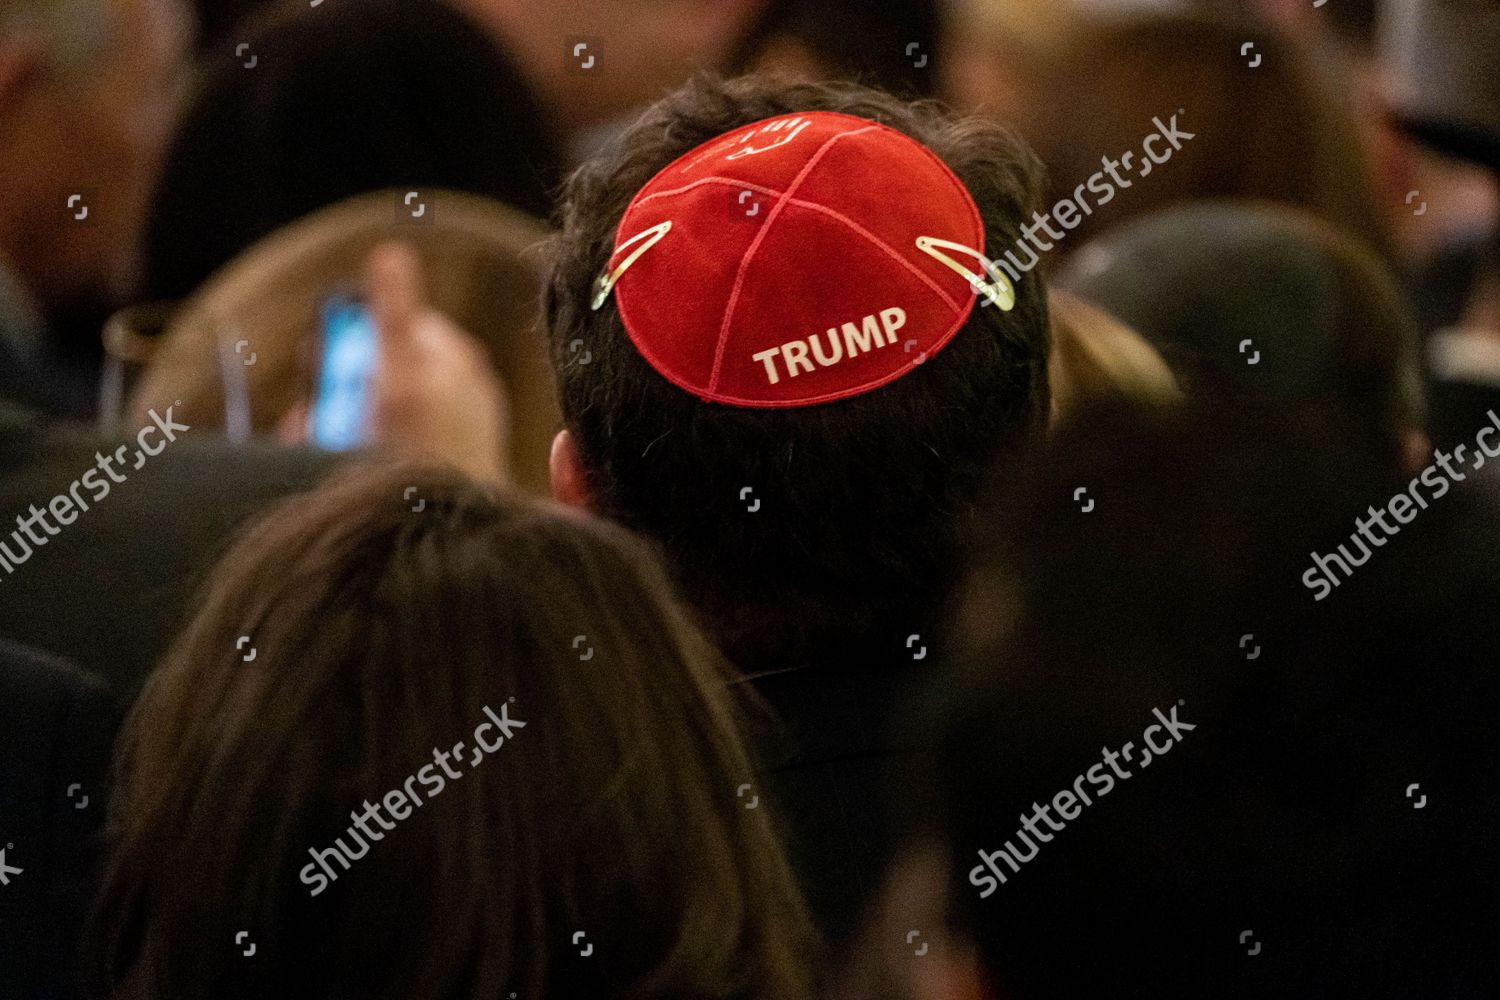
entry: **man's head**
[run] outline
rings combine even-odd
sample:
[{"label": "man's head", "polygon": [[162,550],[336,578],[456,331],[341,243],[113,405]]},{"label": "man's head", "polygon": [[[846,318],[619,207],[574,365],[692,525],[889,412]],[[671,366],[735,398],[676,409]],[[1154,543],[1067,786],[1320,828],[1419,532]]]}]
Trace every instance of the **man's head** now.
[{"label": "man's head", "polygon": [[1206,201],[1174,206],[1128,221],[1083,246],[1056,275],[1058,284],[1111,312],[1145,337],[1160,352],[1189,394],[1222,402],[1252,399],[1331,423],[1345,436],[1358,435],[1375,458],[1425,467],[1424,406],[1417,329],[1395,275],[1371,250],[1310,213],[1284,205]]},{"label": "man's head", "polygon": [[135,277],[138,238],[157,164],[167,139],[188,32],[185,17],[175,0],[9,0],[0,10],[0,177],[0,263],[15,272],[31,294],[47,306],[81,297],[118,296]]},{"label": "man's head", "polygon": [[[746,80],[693,84],[656,105],[608,151],[576,173],[565,190],[546,307],[566,426],[554,448],[553,490],[561,500],[589,506],[656,539],[726,650],[746,670],[834,655],[921,630],[947,590],[958,527],[994,457],[1040,428],[1047,414],[1045,289],[1034,275],[1017,284],[1011,308],[975,304],[975,290],[936,254],[878,239],[897,220],[917,226],[931,204],[933,233],[992,257],[1016,240],[1035,207],[1040,183],[1038,161],[1008,131],[849,85],[775,86]],[[700,174],[719,176],[706,189],[722,200],[722,227],[710,202],[692,198],[694,219],[680,219],[595,309],[596,279],[629,259],[630,228],[656,216],[630,210],[644,186],[666,195],[665,167],[742,126],[813,111],[850,116],[843,151],[829,151],[837,120],[813,114],[806,148],[795,147],[794,125],[738,145],[739,164],[709,145]],[[886,312],[901,289],[925,282],[937,293],[911,292],[902,314],[908,325],[877,359],[854,359],[869,366],[846,386],[823,365],[847,331],[867,335],[861,319]],[[778,206],[773,184],[744,195],[721,175],[773,170],[774,158],[741,151],[772,144],[803,167],[800,204]],[[760,308],[731,324],[703,302],[727,290],[719,276],[740,271],[732,296],[754,296]],[[772,358],[780,385],[750,357],[762,349],[803,339],[816,360],[795,369],[785,350]],[[760,252],[759,225],[783,227],[761,264],[779,269],[789,293],[778,300],[776,276],[741,263]],[[696,373],[662,357],[712,356],[726,341],[734,340],[734,354]],[[848,331],[838,322],[806,322],[825,298],[849,303]],[[840,196],[851,188],[884,193],[892,205],[888,218],[866,198]],[[925,316],[920,295],[950,296],[953,311]],[[979,273],[977,259],[951,249],[951,259]],[[833,273],[818,296],[809,275]],[[902,349],[926,334],[927,355]],[[926,199],[909,193],[922,182],[932,184]],[[653,343],[650,362],[637,343]]]}]

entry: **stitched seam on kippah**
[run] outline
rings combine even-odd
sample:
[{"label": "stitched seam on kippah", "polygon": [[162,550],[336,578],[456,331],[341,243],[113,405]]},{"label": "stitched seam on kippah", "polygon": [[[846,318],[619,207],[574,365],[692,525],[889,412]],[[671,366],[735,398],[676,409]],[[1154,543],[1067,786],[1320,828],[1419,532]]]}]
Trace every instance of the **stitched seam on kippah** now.
[{"label": "stitched seam on kippah", "polygon": [[945,304],[956,313],[963,311],[963,306],[951,296],[935,281],[907,258],[903,256],[883,240],[840,212],[818,203],[790,197],[788,204],[822,213],[842,223],[859,235],[865,238],[896,261],[925,284],[942,299]]},{"label": "stitched seam on kippah", "polygon": [[722,359],[732,318],[740,296],[749,266],[787,202],[836,141],[847,136],[856,135],[877,129],[878,125],[872,125],[835,134],[825,141],[812,156],[769,212],[761,231],[748,249],[738,271],[731,295],[726,305],[716,346],[708,389],[710,393],[716,392],[722,364]]}]

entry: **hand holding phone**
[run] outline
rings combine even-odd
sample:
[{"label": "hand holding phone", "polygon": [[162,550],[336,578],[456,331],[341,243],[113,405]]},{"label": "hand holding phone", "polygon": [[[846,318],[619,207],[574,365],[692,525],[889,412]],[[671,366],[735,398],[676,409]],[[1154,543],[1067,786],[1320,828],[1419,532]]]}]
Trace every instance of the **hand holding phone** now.
[{"label": "hand holding phone", "polygon": [[483,347],[476,339],[427,302],[419,259],[409,246],[395,241],[378,245],[366,258],[361,295],[333,294],[322,305],[314,380],[308,403],[295,406],[282,421],[281,438],[288,443],[308,443],[333,451],[369,445],[395,456],[450,464],[482,482],[509,482],[508,405],[505,390]]}]

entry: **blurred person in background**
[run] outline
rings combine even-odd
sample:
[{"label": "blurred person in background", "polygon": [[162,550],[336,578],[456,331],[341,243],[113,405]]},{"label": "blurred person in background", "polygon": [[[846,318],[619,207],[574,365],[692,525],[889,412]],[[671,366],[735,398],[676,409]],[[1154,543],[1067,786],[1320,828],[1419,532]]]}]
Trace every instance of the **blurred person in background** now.
[{"label": "blurred person in background", "polygon": [[[1019,70],[985,76],[982,57],[970,43],[952,78],[953,98],[962,108],[996,114],[1016,124],[1048,166],[1053,198],[1072,200],[1077,207],[1048,220],[1044,230],[1053,260],[1064,258],[1092,237],[1125,220],[1180,201],[1208,198],[1271,200],[1298,206],[1365,242],[1386,257],[1393,251],[1389,227],[1352,109],[1344,103],[1337,78],[1311,51],[1263,25],[1186,13],[1136,13],[1113,15],[1075,12],[1046,19],[1045,27],[1018,28],[1007,18],[992,29],[996,62],[1020,51]],[[1241,57],[1240,48],[1248,42],[1256,51]]]},{"label": "blurred person in background", "polygon": [[1028,107],[1033,83],[1061,54],[1069,40],[1082,28],[1087,12],[1079,3],[1054,0],[950,0],[940,43],[942,54],[938,84],[940,96],[962,111],[983,114],[1008,123],[1022,121],[1030,111]]},{"label": "blurred person in background", "polygon": [[[93,614],[110,603],[107,589],[87,594],[91,571],[111,543],[95,535],[101,549],[71,563],[59,579],[65,594],[54,606],[33,607],[13,559],[31,557],[32,534],[12,535],[25,518],[42,544],[54,537],[29,518],[96,461],[93,447],[59,448],[43,425],[92,412],[99,355],[98,325],[82,320],[120,305],[138,277],[140,232],[151,186],[173,113],[190,27],[175,0],[8,0],[0,9],[0,414],[0,539],[5,548],[0,600],[0,789],[1,882],[0,996],[70,998],[77,994],[78,928],[93,887],[94,834],[107,799],[105,776],[108,748],[118,718],[113,693],[100,678],[55,656],[56,645],[8,642],[48,631],[66,608]],[[110,657],[114,635],[105,631],[88,644],[95,659]],[[38,489],[32,473],[54,459],[67,469],[43,476],[48,488]]]},{"label": "blurred person in background", "polygon": [[[560,136],[571,157],[580,157],[603,143],[631,116],[699,71],[726,71],[771,12],[770,0],[508,0],[441,0],[471,18],[512,61],[541,103],[545,125]],[[307,7],[305,0],[196,0],[204,27],[206,51],[220,57],[243,43],[264,11],[278,7],[288,12]],[[432,12],[432,2],[413,2],[414,17],[445,21],[443,12]],[[420,21],[411,26],[420,33]]]},{"label": "blurred person in background", "polygon": [[100,347],[98,322],[78,321],[119,306],[133,290],[140,271],[140,233],[176,106],[191,31],[186,14],[176,0],[8,0],[0,9],[0,208],[0,397],[58,416],[85,416],[94,410]]},{"label": "blurred person in background", "polygon": [[[725,683],[730,670],[677,606],[665,574],[646,547],[617,527],[480,487],[448,472],[403,465],[354,473],[281,505],[224,557],[194,617],[140,699],[120,744],[120,781],[107,840],[107,870],[98,908],[103,996],[491,1000],[500,996],[805,1000],[811,995],[812,930],[773,832],[771,804],[744,798],[754,779]],[[248,664],[235,646],[235,635],[252,635],[257,656]],[[427,502],[418,513],[402,497],[410,488]]]},{"label": "blurred person in background", "polygon": [[724,70],[757,19],[768,9],[770,0],[558,0],[541,3],[530,0],[450,0],[484,27],[517,64],[575,156],[586,154],[619,128],[621,123],[698,72]]},{"label": "blurred person in background", "polygon": [[[168,379],[155,416],[146,418],[146,443],[158,451],[147,456],[132,436],[123,443],[72,428],[49,427],[25,412],[0,408],[0,538],[11,567],[0,580],[0,633],[73,661],[101,674],[126,705],[176,629],[194,590],[234,529],[271,501],[314,483],[342,458],[256,439],[235,446],[178,413]],[[370,253],[359,289],[374,318],[387,362],[372,386],[372,453],[449,463],[491,481],[504,480],[500,445],[507,423],[504,391],[468,336],[426,302],[419,262],[407,247],[390,242]],[[29,518],[27,511],[41,511],[45,520]],[[170,440],[159,429],[173,427]]]},{"label": "blurred person in background", "polygon": [[1055,276],[1059,285],[1119,317],[1157,347],[1188,394],[1223,406],[1264,405],[1317,420],[1327,433],[1389,467],[1419,469],[1428,462],[1420,349],[1416,326],[1392,269],[1354,239],[1306,212],[1270,203],[1201,202],[1164,209],[1123,224],[1081,247]]},{"label": "blurred person in background", "polygon": [[[0,863],[21,871],[0,893],[0,919],[8,930],[0,947],[0,996],[57,1000],[74,996],[80,918],[94,887],[94,834],[109,797],[105,766],[120,707],[126,706],[191,607],[191,595],[234,529],[272,500],[313,484],[335,461],[302,449],[286,449],[255,442],[228,448],[213,433],[180,420],[170,403],[145,422],[152,437],[119,441],[54,424],[0,400],[0,634],[36,646],[37,653],[0,641],[0,845],[15,845]],[[390,246],[372,257],[366,291],[392,353],[394,378],[382,382],[379,435],[385,452],[428,454],[431,441],[448,441],[456,464],[482,463],[504,412],[481,377],[485,366],[453,346],[447,322],[425,307],[411,254]],[[53,653],[90,668],[79,671]]]},{"label": "blurred person in background", "polygon": [[[1381,45],[1391,72],[1391,112],[1399,127],[1446,167],[1429,171],[1415,197],[1432,200],[1435,209],[1445,209],[1446,223],[1416,279],[1414,296],[1427,334],[1435,435],[1442,444],[1464,439],[1485,422],[1489,409],[1500,409],[1500,6],[1480,0],[1413,0],[1382,6]],[[1468,165],[1468,174],[1453,165]]]},{"label": "blurred person in background", "polygon": [[[131,378],[117,426],[147,422],[150,411],[171,404],[204,433],[238,444],[258,436],[337,450],[376,446],[454,464],[484,478],[512,481],[531,492],[547,493],[547,451],[558,421],[544,340],[537,335],[541,271],[538,248],[551,231],[541,222],[492,200],[449,190],[421,192],[420,208],[429,213],[421,225],[404,225],[392,218],[392,204],[403,201],[399,188],[354,197],[313,213],[258,241],[172,310],[165,329],[149,338],[149,355]],[[397,274],[370,272],[385,246],[398,246],[405,262]],[[418,385],[431,387],[431,401],[424,411],[403,418],[399,398],[423,394]],[[388,309],[393,275],[406,287],[399,316]],[[444,411],[454,420],[430,421]]]},{"label": "blurred person in background", "polygon": [[[1500,831],[1500,775],[1493,724],[1500,696],[1492,668],[1500,606],[1495,538],[1451,537],[1436,506],[1394,538],[1330,599],[1319,604],[1299,580],[1310,549],[1324,549],[1391,488],[1384,471],[1275,418],[1200,407],[1183,411],[1108,411],[1067,429],[993,496],[958,622],[963,666],[934,699],[940,710],[923,744],[933,750],[904,788],[931,829],[895,870],[884,932],[872,937],[871,961],[885,966],[885,994],[944,1000],[1073,996],[1493,996],[1500,984],[1494,937],[1500,929],[1500,875],[1493,848]],[[931,948],[921,959],[892,944],[914,926]],[[1098,503],[1085,517],[1071,498],[1081,482]]]},{"label": "blurred person in background", "polygon": [[1395,236],[1403,279],[1410,287],[1415,314],[1424,332],[1458,324],[1474,288],[1484,244],[1500,218],[1500,185],[1495,177],[1493,143],[1481,137],[1500,130],[1486,122],[1497,75],[1492,54],[1500,34],[1492,7],[1482,2],[1349,0],[1316,8],[1298,0],[1259,0],[1270,17],[1306,39],[1350,83],[1362,141],[1376,172],[1378,195]]},{"label": "blurred person in background", "polygon": [[[309,8],[305,3],[278,7],[242,26],[244,54],[225,47],[208,62],[177,129],[153,205],[146,251],[146,297],[179,300],[197,289],[207,277],[258,240],[311,212],[369,191],[447,189],[486,196],[540,218],[548,215],[564,169],[560,142],[522,73],[473,20],[439,0],[367,0]],[[393,196],[389,216],[396,221],[404,206]]]},{"label": "blurred person in background", "polygon": [[[562,136],[574,157],[596,149],[634,114],[697,72],[741,73],[764,72],[795,81],[845,80],[866,83],[905,97],[931,96],[935,85],[943,7],[937,0],[900,0],[873,6],[845,0],[835,3],[790,0],[609,0],[603,3],[574,0],[543,4],[516,0],[444,0],[479,23],[515,63],[544,105],[546,121]],[[197,0],[205,50],[222,54],[246,39],[260,10],[276,6],[275,0]]]},{"label": "blurred person in background", "polygon": [[1437,444],[1450,446],[1469,437],[1485,422],[1487,410],[1500,404],[1500,351],[1494,347],[1500,269],[1500,125],[1494,109],[1500,105],[1500,11],[1482,0],[1351,0],[1318,8],[1291,0],[1261,0],[1260,7],[1276,21],[1304,37],[1323,59],[1350,81],[1362,144],[1375,171],[1377,197],[1395,237],[1395,258],[1409,307],[1426,342],[1432,433]]},{"label": "blurred person in background", "polygon": [[1360,140],[1372,170],[1375,192],[1395,240],[1396,262],[1405,271],[1427,254],[1436,233],[1444,227],[1447,208],[1434,198],[1430,211],[1407,200],[1412,189],[1429,187],[1428,171],[1419,150],[1401,130],[1390,109],[1391,65],[1380,44],[1379,16],[1380,0],[1353,0],[1317,8],[1281,0],[1262,0],[1263,5],[1274,8],[1269,16],[1303,38],[1334,75],[1346,82]]},{"label": "blurred person in background", "polygon": [[889,0],[878,5],[852,0],[771,0],[729,64],[732,73],[761,73],[795,82],[850,81],[882,89],[902,98],[933,97],[941,68],[940,42],[948,9],[938,0]]},{"label": "blurred person in background", "polygon": [[[789,84],[751,78],[693,83],[658,103],[615,143],[569,178],[545,304],[565,423],[552,451],[553,496],[617,520],[662,544],[681,589],[727,656],[778,714],[784,728],[758,740],[774,789],[787,805],[794,865],[825,933],[840,948],[875,889],[892,839],[878,791],[910,750],[889,734],[909,686],[942,656],[934,627],[956,570],[958,537],[985,472],[998,457],[1042,432],[1048,418],[1049,318],[1045,285],[1038,276],[996,289],[979,246],[1007,246],[1038,204],[1040,165],[1016,136],[984,120],[948,118],[938,109],[849,84]],[[921,251],[923,234],[954,245],[948,261]],[[662,237],[631,260],[629,247],[654,232]],[[765,206],[744,207],[746,183],[764,195]],[[585,344],[593,363],[579,365],[569,347]]]},{"label": "blurred person in background", "polygon": [[[157,296],[187,291],[254,237],[344,194],[421,175],[511,193],[544,212],[548,189],[530,168],[560,171],[544,138],[516,147],[513,136],[543,136],[524,97],[504,92],[514,80],[483,35],[445,7],[412,25],[416,5],[373,3],[276,14],[254,69],[237,60],[202,85],[175,140],[155,202],[146,258]],[[173,407],[181,396],[167,383],[154,409],[163,419],[188,427],[160,455],[124,471],[113,492],[37,539],[11,535],[16,517],[62,494],[122,444],[51,424],[47,416],[86,410],[96,390],[97,362],[64,365],[17,280],[0,300],[0,500],[14,570],[0,590],[0,633],[95,671],[127,702],[167,640],[194,586],[232,529],[267,501],[316,481],[332,462],[308,451],[231,446]],[[178,7],[156,0],[93,7],[83,2],[44,4],[6,6],[0,100],[16,102],[0,129],[0,157],[8,183],[0,194],[0,271],[61,290],[128,286],[139,247],[135,225],[146,212],[185,37]],[[375,443],[398,453],[425,455],[497,479],[505,422],[502,390],[466,335],[429,308],[418,267],[408,252],[374,253],[359,288],[380,324],[390,359],[376,385]],[[400,102],[399,86],[378,106],[361,96],[382,80],[434,80],[438,89],[414,87],[433,107]],[[423,58],[397,57],[382,24],[439,44],[413,50]],[[98,197],[83,220],[66,211],[70,188]],[[386,117],[400,107],[411,136],[403,138]],[[308,141],[356,124],[338,143]]]}]

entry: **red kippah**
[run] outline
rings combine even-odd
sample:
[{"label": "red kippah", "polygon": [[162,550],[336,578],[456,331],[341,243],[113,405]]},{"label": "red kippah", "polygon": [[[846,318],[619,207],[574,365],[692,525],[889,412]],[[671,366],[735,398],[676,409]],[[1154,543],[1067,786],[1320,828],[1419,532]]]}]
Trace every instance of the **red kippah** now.
[{"label": "red kippah", "polygon": [[612,290],[626,331],[645,359],[670,382],[708,401],[756,408],[805,406],[855,396],[893,381],[941,349],[968,319],[979,291],[1005,310],[1014,303],[1013,289],[984,257],[984,229],[976,204],[956,176],[934,153],[903,133],[875,122],[832,112],[807,112],[780,116],[738,128],[677,158],[639,191],[622,218],[609,264],[596,286],[595,309]]}]

